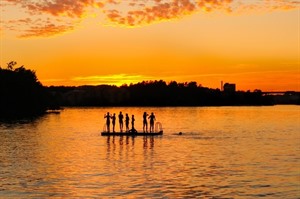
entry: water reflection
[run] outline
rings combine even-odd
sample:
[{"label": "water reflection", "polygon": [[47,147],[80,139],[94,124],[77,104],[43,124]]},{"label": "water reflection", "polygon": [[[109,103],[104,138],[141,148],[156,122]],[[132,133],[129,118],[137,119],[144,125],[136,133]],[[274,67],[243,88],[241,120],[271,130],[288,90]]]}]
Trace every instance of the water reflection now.
[{"label": "water reflection", "polygon": [[[99,116],[111,109],[116,112],[121,108],[66,109],[60,115],[48,115],[31,122],[21,122],[13,124],[0,124],[0,198],[103,198],[111,197],[138,198],[253,198],[258,197],[299,198],[299,156],[300,152],[299,143],[299,106],[290,107],[263,107],[239,108],[233,107],[213,108],[151,108],[162,121],[166,133],[162,137],[101,136],[103,118]],[[144,108],[122,108],[125,112],[129,112],[137,115],[144,112]],[[181,118],[181,122],[174,125],[174,118]],[[137,126],[142,126],[142,118],[137,119]],[[181,131],[185,133],[181,137],[174,133]],[[188,119],[190,115],[194,116],[193,120]]]},{"label": "water reflection", "polygon": [[138,138],[137,138],[134,136],[117,136],[111,135],[113,136],[107,136],[106,141],[107,145],[107,149],[108,153],[112,148],[113,150],[116,148],[116,144],[118,144],[120,147],[121,150],[123,147],[123,145],[131,145],[133,148],[135,144],[135,139],[142,139],[143,141],[143,148],[146,149],[150,149],[154,148],[154,142],[155,138],[152,136],[142,136]]},{"label": "water reflection", "polygon": [[143,148],[145,149],[149,148],[150,149],[154,148],[154,137],[152,136],[145,136],[143,139]]}]

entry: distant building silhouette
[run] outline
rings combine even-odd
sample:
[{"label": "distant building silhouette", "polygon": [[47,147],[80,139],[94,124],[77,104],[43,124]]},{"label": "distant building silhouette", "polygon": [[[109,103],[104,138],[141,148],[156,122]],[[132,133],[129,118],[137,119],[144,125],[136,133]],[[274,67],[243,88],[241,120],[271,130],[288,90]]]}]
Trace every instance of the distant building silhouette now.
[{"label": "distant building silhouette", "polygon": [[223,87],[223,91],[226,92],[236,92],[236,84],[226,83],[225,83]]},{"label": "distant building silhouette", "polygon": [[223,81],[221,81],[221,91],[223,91]]}]

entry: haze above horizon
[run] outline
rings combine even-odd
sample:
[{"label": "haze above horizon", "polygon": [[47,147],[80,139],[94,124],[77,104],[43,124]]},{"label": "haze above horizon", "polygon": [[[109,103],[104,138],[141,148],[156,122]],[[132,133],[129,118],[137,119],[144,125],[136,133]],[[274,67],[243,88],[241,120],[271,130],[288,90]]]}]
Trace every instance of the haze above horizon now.
[{"label": "haze above horizon", "polygon": [[211,88],[220,88],[220,81],[237,84],[237,90],[287,91],[300,91],[300,2],[293,0],[151,0],[147,1],[133,0],[120,1],[116,0],[12,0],[2,0],[0,4],[1,21],[0,34],[0,64],[3,69],[9,61],[16,61],[27,68],[35,70],[39,79],[43,85],[63,85],[67,86],[111,84],[118,85],[154,80],[185,82],[195,81],[199,84]]}]

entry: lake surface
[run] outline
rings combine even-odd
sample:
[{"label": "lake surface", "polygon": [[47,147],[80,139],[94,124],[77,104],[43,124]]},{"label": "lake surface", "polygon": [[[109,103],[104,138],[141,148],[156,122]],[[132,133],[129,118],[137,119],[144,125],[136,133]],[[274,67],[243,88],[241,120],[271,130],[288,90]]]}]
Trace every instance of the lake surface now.
[{"label": "lake surface", "polygon": [[[66,108],[59,114],[49,114],[31,121],[20,121],[12,123],[0,123],[0,198],[105,198],[109,197],[138,198],[255,198],[259,197],[270,198],[300,198],[300,106],[271,106],[269,107],[218,107],[136,108]],[[135,115],[137,129],[142,129],[142,115],[145,110],[149,113],[154,112],[157,120],[163,124],[164,135],[157,137],[101,137],[100,133],[105,122],[104,115],[108,111],[117,115],[120,111]],[[177,132],[182,132],[181,137]]]}]

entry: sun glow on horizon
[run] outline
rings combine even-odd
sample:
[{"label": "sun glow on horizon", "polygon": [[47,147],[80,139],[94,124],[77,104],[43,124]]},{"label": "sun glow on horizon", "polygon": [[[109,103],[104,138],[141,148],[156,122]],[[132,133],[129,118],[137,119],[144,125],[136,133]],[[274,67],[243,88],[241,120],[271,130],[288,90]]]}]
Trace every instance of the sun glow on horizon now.
[{"label": "sun glow on horizon", "polygon": [[121,86],[127,84],[127,85],[132,84],[133,84],[144,81],[145,79],[149,80],[151,79],[155,79],[152,77],[148,77],[140,75],[136,75],[120,74],[112,74],[114,75],[98,76],[93,76],[79,77],[75,77],[71,79],[72,82],[76,82],[78,86],[79,85],[99,85],[103,84],[110,85]]},{"label": "sun glow on horizon", "polygon": [[[231,74],[206,74],[200,75],[172,76],[160,76],[162,77],[155,76],[149,76],[122,74],[104,75],[95,76],[75,77],[68,79],[41,79],[41,83],[46,86],[81,86],[88,85],[93,86],[104,85],[119,86],[134,84],[143,82],[156,81],[164,80],[167,84],[173,81],[180,83],[192,82],[193,81],[197,82],[197,85],[214,89],[221,89],[221,81],[224,83],[235,83],[238,91],[245,91],[249,90],[253,91],[257,89],[265,91],[291,91],[291,89],[286,89],[287,88],[291,88],[294,86],[288,81],[299,81],[299,75],[297,70],[293,71],[266,71],[262,73],[260,72],[250,72]],[[280,81],[280,85],[275,89],[269,88],[269,84],[276,81]],[[254,80],[253,79],[258,76],[262,76],[259,77],[260,81]],[[297,89],[292,89],[294,91],[300,91],[300,87],[295,88]],[[259,83],[260,87],[256,87]],[[249,80],[246,80],[248,76]]]}]

